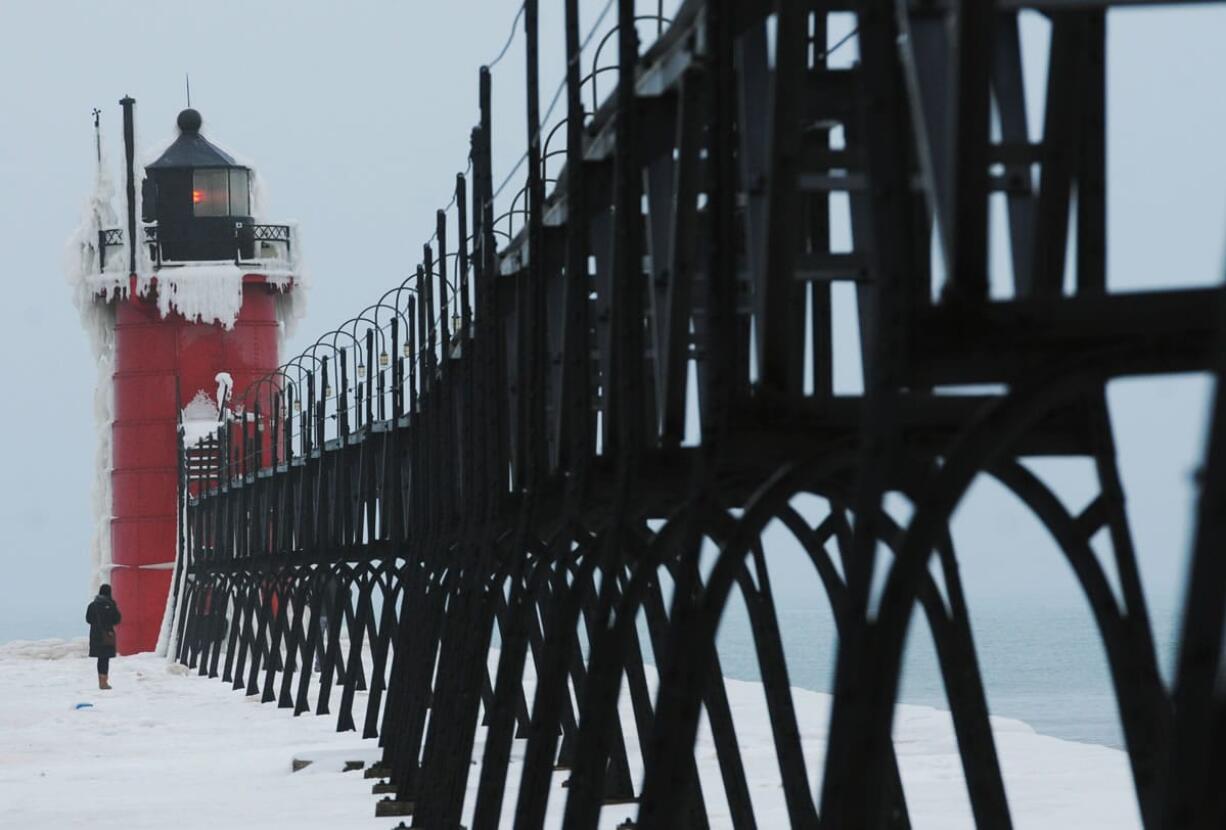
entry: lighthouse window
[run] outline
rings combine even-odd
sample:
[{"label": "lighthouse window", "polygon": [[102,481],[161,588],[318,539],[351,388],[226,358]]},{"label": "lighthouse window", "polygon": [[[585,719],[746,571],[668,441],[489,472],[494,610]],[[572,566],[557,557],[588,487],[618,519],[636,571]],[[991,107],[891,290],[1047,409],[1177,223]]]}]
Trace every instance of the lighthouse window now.
[{"label": "lighthouse window", "polygon": [[229,215],[234,216],[250,216],[250,199],[249,172],[245,169],[230,169],[229,174]]},{"label": "lighthouse window", "polygon": [[224,169],[198,169],[193,172],[193,188],[192,192],[193,214],[198,217],[223,216],[229,214],[229,202],[228,171]]}]

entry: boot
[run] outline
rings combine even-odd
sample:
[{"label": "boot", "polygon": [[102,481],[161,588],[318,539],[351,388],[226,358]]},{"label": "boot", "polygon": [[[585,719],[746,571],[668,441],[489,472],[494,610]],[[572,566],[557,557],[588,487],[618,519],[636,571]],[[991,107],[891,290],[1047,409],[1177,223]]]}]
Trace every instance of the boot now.
[{"label": "boot", "polygon": [[101,674],[97,677],[99,677],[99,690],[108,690],[112,689],[108,682],[108,675]]}]

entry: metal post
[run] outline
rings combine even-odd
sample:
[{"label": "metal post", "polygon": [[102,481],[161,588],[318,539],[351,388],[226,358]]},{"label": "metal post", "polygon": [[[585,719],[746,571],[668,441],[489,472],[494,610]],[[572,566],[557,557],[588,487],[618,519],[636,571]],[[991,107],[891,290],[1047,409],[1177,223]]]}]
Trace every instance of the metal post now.
[{"label": "metal post", "polygon": [[100,118],[101,110],[95,107],[92,111],[95,134],[96,156],[96,160],[100,169],[102,160],[101,153],[100,122]]},{"label": "metal post", "polygon": [[459,276],[458,285],[459,297],[460,329],[466,340],[470,335],[471,312],[469,290],[469,255],[470,247],[468,234],[467,195],[466,181],[463,173],[456,176],[456,188],[455,193],[458,228],[457,250],[458,254],[457,268]]},{"label": "metal post", "polygon": [[126,96],[119,101],[123,109],[123,124],[126,171],[127,225],[129,256],[129,273],[131,277],[136,278],[136,194],[134,164],[135,145],[134,130],[134,111],[135,99]]},{"label": "metal post", "polygon": [[449,308],[449,296],[447,274],[446,214],[443,210],[437,210],[436,215],[436,235],[438,247],[439,320],[441,352],[441,360],[446,361],[448,356],[451,330]]}]

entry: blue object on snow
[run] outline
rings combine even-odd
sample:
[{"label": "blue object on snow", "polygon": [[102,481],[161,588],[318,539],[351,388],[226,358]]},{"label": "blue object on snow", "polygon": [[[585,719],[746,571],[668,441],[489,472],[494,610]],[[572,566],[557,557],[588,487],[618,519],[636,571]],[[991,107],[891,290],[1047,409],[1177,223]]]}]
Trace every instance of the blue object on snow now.
[{"label": "blue object on snow", "polygon": [[92,708],[94,704],[86,702],[76,703],[74,707],[77,710],[88,708]]}]

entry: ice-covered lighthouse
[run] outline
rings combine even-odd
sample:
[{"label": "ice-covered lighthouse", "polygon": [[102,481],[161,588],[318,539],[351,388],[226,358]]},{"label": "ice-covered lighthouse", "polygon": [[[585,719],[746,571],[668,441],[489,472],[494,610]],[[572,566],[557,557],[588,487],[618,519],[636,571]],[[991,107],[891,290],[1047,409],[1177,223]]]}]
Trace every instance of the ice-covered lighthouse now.
[{"label": "ice-covered lighthouse", "polygon": [[178,137],[139,174],[135,158],[134,100],[123,99],[126,191],[118,200],[124,208],[120,227],[105,227],[119,213],[110,207],[110,189],[99,141],[99,182],[79,239],[78,302],[92,327],[99,364],[99,473],[95,582],[110,581],[124,619],[117,631],[120,654],[152,650],[158,642],[173,577],[178,537],[179,440],[182,431],[209,429],[242,408],[242,400],[229,400],[228,389],[242,391],[278,367],[280,341],[299,287],[293,226],[263,224],[257,217],[255,171],[204,137],[200,112],[190,108],[178,113]]}]

